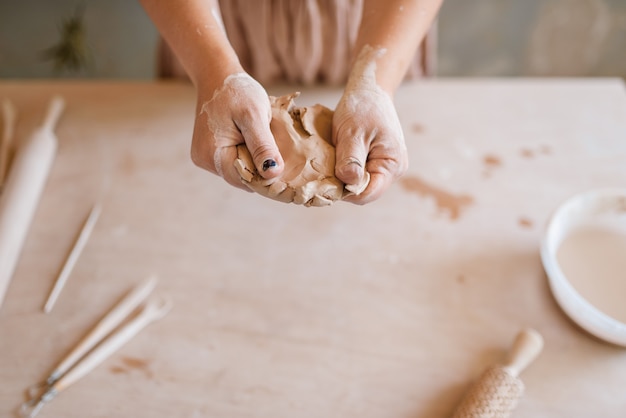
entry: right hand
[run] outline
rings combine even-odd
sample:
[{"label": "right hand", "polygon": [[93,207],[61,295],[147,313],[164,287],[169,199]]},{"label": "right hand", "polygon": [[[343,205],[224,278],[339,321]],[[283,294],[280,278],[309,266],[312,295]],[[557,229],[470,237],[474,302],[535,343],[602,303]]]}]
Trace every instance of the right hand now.
[{"label": "right hand", "polygon": [[264,88],[245,72],[238,72],[226,77],[221,87],[208,92],[199,87],[197,107],[191,150],[191,159],[196,165],[222,177],[233,186],[250,191],[242,182],[241,178],[234,165],[237,155],[237,146],[241,144],[246,145],[253,159],[255,166],[262,177],[269,179],[279,176],[283,171],[284,163],[270,129],[271,109],[269,98]]}]

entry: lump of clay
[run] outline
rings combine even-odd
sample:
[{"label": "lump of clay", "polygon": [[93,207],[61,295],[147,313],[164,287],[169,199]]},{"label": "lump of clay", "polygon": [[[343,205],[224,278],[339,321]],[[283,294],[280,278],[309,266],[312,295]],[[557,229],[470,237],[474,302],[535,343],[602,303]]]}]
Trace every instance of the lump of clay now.
[{"label": "lump of clay", "polygon": [[238,156],[235,166],[243,182],[252,190],[266,197],[286,203],[293,203],[308,206],[326,206],[349,195],[362,193],[369,182],[369,174],[363,184],[347,186],[334,176],[335,162],[335,149],[331,142],[333,111],[319,104],[311,107],[296,107],[294,100],[300,93],[294,93],[283,97],[270,97],[272,108],[272,119],[270,127],[285,164],[283,172],[278,178],[269,180],[262,178],[256,169],[247,147],[243,144],[237,147]]}]

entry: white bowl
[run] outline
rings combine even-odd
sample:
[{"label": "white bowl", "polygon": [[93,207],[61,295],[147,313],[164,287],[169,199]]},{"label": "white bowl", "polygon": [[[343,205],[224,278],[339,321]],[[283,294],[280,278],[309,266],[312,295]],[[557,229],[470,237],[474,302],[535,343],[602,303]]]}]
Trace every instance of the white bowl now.
[{"label": "white bowl", "polygon": [[[576,195],[565,201],[555,212],[550,219],[547,229],[542,242],[541,253],[542,262],[548,277],[551,290],[557,302],[566,314],[576,323],[585,330],[601,339],[617,345],[626,346],[626,324],[606,314],[586,300],[573,286],[563,272],[557,260],[557,252],[562,242],[574,228],[597,221],[603,224],[611,223],[623,230],[626,225],[626,189],[613,188],[594,190]],[[626,293],[623,300],[626,305]],[[626,280],[626,271],[623,278]]]}]

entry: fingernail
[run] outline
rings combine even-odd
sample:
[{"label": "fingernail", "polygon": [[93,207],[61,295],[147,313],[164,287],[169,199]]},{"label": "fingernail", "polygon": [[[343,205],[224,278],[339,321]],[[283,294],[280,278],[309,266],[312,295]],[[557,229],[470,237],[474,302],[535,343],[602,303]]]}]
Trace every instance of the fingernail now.
[{"label": "fingernail", "polygon": [[267,171],[269,168],[276,167],[277,165],[276,161],[275,161],[272,159],[268,159],[263,162],[263,171]]}]

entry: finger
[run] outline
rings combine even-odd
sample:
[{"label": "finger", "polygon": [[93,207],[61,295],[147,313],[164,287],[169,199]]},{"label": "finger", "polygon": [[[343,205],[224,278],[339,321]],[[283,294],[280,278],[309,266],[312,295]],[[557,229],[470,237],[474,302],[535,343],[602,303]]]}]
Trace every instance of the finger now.
[{"label": "finger", "polygon": [[370,159],[365,168],[370,175],[370,182],[364,191],[358,195],[349,196],[344,199],[349,202],[362,205],[378,199],[391,185],[399,177],[408,169],[408,159],[404,157],[392,158],[371,158],[376,155],[378,148],[374,147],[373,151],[370,154]]},{"label": "finger", "polygon": [[215,163],[221,167],[222,172],[221,174],[225,181],[233,186],[247,191],[252,192],[244,183],[235,166],[235,161],[238,157],[237,148],[236,146],[229,146],[216,149],[214,157]]},{"label": "finger", "polygon": [[361,184],[365,175],[365,167],[367,160],[368,150],[369,146],[366,143],[361,132],[338,131],[335,142],[336,146],[335,176],[344,183],[350,185]]},{"label": "finger", "polygon": [[256,168],[261,176],[267,179],[275,178],[281,174],[284,168],[284,163],[278,147],[270,129],[269,119],[257,118],[249,118],[243,123],[237,123],[237,127],[239,128],[254,162]]},{"label": "finger", "polygon": [[215,166],[212,156],[213,149],[209,146],[207,141],[197,132],[197,123],[193,133],[190,155],[192,161],[196,166],[221,176],[221,174]]},{"label": "finger", "polygon": [[389,175],[381,173],[370,173],[370,181],[366,189],[358,195],[352,195],[344,198],[345,201],[360,205],[364,205],[372,202],[380,198],[389,187],[393,180]]}]

